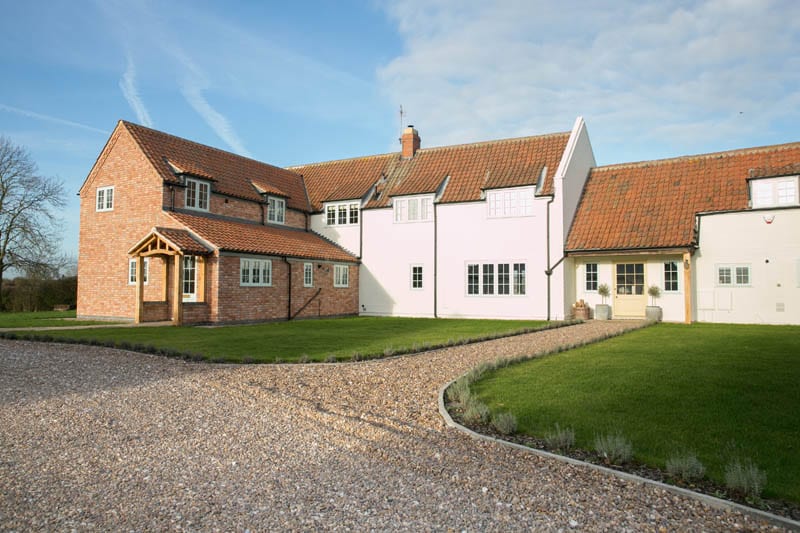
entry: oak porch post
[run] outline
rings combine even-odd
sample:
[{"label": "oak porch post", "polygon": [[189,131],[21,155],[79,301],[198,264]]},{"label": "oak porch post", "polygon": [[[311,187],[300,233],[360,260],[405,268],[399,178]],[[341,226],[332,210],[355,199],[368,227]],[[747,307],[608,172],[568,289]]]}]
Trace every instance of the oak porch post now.
[{"label": "oak porch post", "polygon": [[144,259],[140,254],[136,256],[135,265],[136,284],[135,299],[136,297],[135,308],[134,323],[138,324],[142,322],[143,310],[143,285]]}]

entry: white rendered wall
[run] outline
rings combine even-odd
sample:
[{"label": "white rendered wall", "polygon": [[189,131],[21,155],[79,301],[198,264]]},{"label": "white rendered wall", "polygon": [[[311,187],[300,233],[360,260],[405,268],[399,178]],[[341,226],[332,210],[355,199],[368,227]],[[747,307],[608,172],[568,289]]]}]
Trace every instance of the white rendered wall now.
[{"label": "white rendered wall", "polygon": [[[707,215],[700,217],[699,250],[695,253],[694,283],[697,288],[694,303],[696,320],[707,322],[789,324],[800,324],[800,208]],[[716,267],[721,264],[732,265],[749,265],[751,282],[748,287],[727,287],[718,285]]]},{"label": "white rendered wall", "polygon": [[[597,304],[603,303],[601,298],[596,291],[586,291],[586,263],[594,263],[598,265],[598,285],[607,284],[613,294],[607,298],[605,303],[612,305],[612,318],[614,317],[613,298],[615,275],[615,263],[645,263],[645,293],[650,285],[657,285],[661,290],[661,297],[655,301],[655,305],[662,307],[663,321],[674,322],[683,322],[685,318],[685,295],[683,261],[682,254],[672,255],[644,255],[580,257],[574,259],[574,265],[575,297],[570,306],[578,300],[588,303],[593,312]],[[678,291],[672,291],[668,292],[664,290],[664,262],[676,262],[678,266]],[[651,299],[648,295],[646,305],[652,305]],[[641,315],[644,316],[644,308]]]},{"label": "white rendered wall", "polygon": [[320,214],[314,214],[310,216],[309,226],[311,230],[336,243],[358,257],[360,253],[359,241],[360,239],[360,228],[359,224],[345,225],[337,225],[327,226],[325,214],[324,212]]},{"label": "white rendered wall", "polygon": [[[433,222],[394,223],[393,208],[362,210],[363,235],[362,262],[360,273],[360,302],[362,315],[382,315],[433,317]],[[421,265],[423,269],[423,289],[411,289],[411,265]]]},{"label": "white rendered wall", "polygon": [[[445,204],[437,206],[439,259],[438,314],[442,317],[460,317],[544,319],[546,315],[545,240],[545,201],[534,200],[534,217],[488,218],[488,207],[485,201],[455,204]],[[510,263],[526,263],[526,295],[468,295],[466,282],[467,263]]]}]

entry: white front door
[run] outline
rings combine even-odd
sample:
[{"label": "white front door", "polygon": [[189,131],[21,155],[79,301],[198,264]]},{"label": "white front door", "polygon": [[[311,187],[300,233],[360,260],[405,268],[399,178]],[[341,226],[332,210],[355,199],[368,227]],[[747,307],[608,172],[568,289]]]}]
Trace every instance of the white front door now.
[{"label": "white front door", "polygon": [[182,262],[182,284],[183,302],[194,302],[197,300],[196,287],[196,277],[197,271],[196,256],[184,256]]},{"label": "white front door", "polygon": [[645,263],[620,263],[615,265],[615,273],[614,302],[612,313],[614,317],[627,318],[640,318],[645,316],[645,308],[647,304],[647,296],[644,290],[645,280]]}]

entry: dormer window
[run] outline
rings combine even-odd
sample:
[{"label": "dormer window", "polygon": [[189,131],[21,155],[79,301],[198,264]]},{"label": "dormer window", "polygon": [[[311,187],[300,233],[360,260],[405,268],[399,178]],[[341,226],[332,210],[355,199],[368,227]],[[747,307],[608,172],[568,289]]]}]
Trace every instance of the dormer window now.
[{"label": "dormer window", "polygon": [[798,197],[798,176],[788,176],[786,177],[762,179],[751,180],[750,184],[751,188],[751,203],[753,208],[792,206],[800,204]]},{"label": "dormer window", "polygon": [[533,216],[533,199],[534,191],[530,188],[522,188],[518,189],[508,189],[487,191],[488,217],[491,218],[520,217]]},{"label": "dormer window", "polygon": [[326,223],[328,226],[339,225],[357,225],[359,222],[359,215],[360,203],[346,202],[348,203],[326,204]]},{"label": "dormer window", "polygon": [[408,198],[395,198],[393,202],[394,212],[394,219],[396,223],[415,222],[424,222],[431,221],[433,217],[433,197],[410,197]]},{"label": "dormer window", "polygon": [[273,197],[268,197],[267,218],[268,222],[278,224],[285,224],[285,199]]},{"label": "dormer window", "polygon": [[208,182],[187,178],[186,181],[185,206],[190,209],[200,210],[205,211],[209,211],[210,195],[210,185]]}]

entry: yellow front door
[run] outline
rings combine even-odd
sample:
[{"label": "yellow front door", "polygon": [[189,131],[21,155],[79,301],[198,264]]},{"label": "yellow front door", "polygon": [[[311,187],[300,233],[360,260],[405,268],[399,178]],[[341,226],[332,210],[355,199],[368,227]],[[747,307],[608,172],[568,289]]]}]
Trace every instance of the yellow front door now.
[{"label": "yellow front door", "polygon": [[612,313],[614,317],[625,318],[640,318],[645,316],[645,308],[647,304],[647,296],[644,289],[645,281],[645,263],[620,263],[615,265],[615,278],[614,299]]}]

